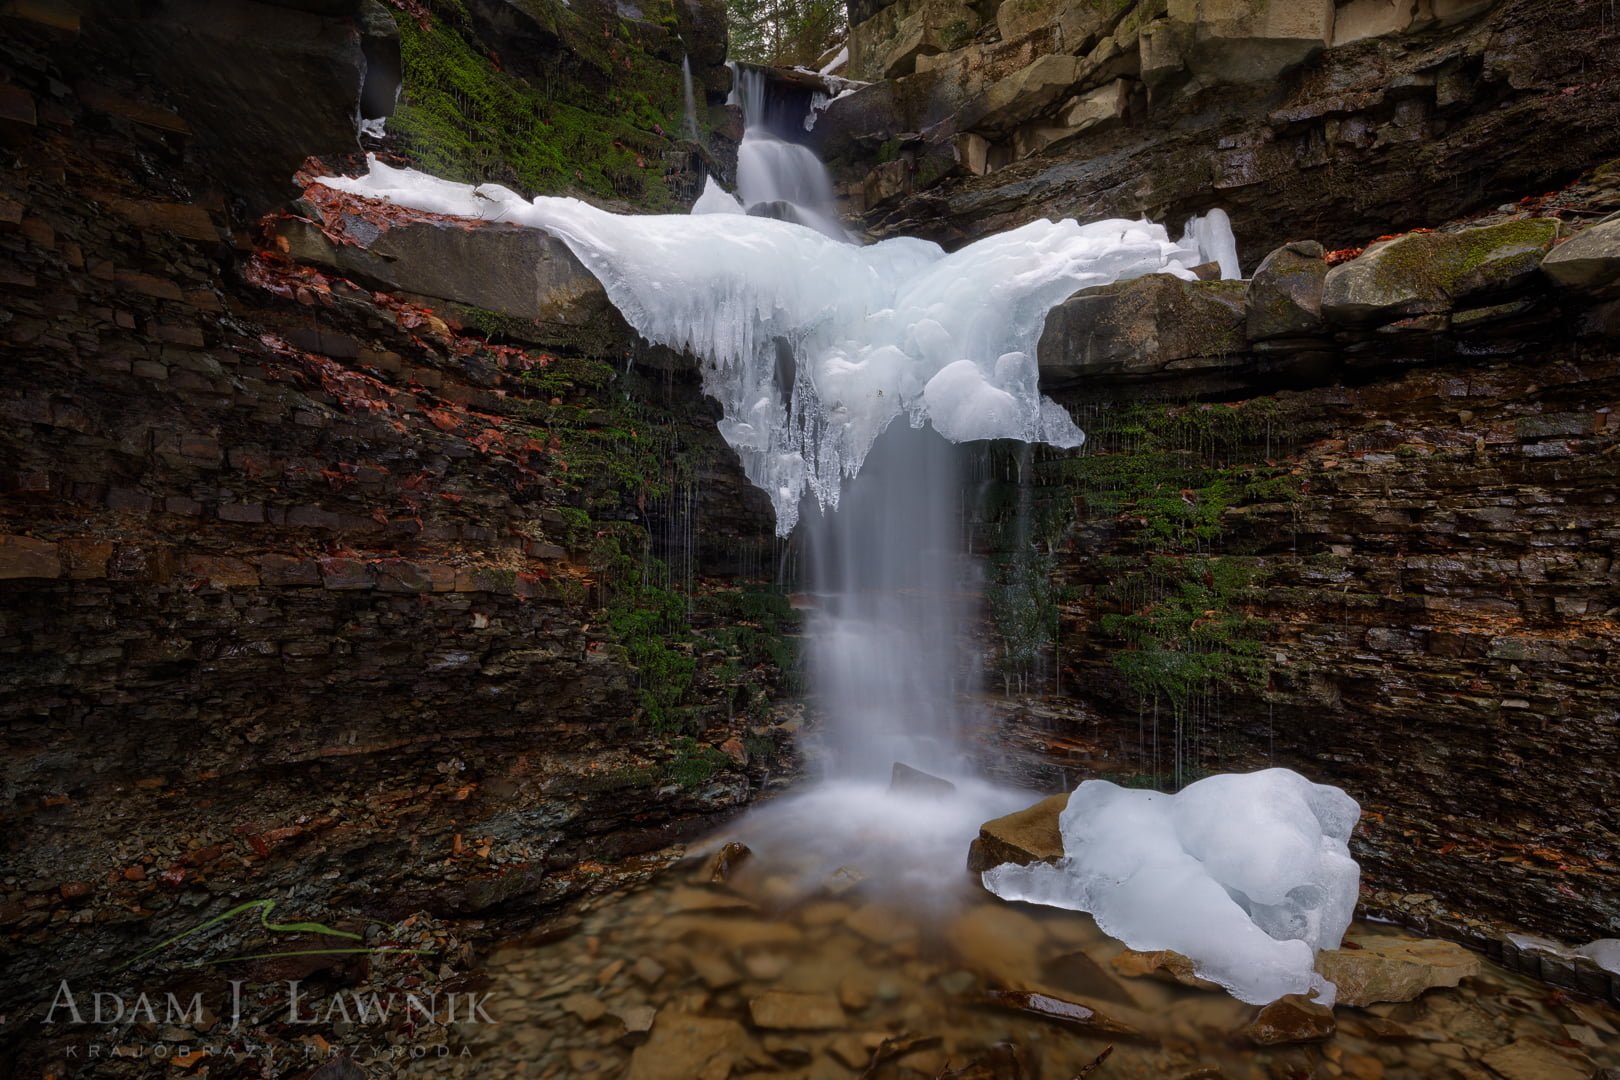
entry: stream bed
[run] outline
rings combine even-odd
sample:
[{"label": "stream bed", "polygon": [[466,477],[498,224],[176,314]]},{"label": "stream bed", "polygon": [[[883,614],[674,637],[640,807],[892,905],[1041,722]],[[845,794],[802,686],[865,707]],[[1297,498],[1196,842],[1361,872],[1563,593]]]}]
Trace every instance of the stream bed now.
[{"label": "stream bed", "polygon": [[[829,849],[793,850],[777,829],[760,836],[738,829],[633,887],[588,901],[557,940],[503,947],[487,963],[489,1010],[498,1022],[466,1030],[471,1057],[420,1066],[461,1075],[717,1080],[728,1076],[950,1078],[958,1080],[1067,1080],[1075,1077],[1280,1078],[1496,1078],[1500,1080],[1584,1080],[1620,1063],[1620,1013],[1605,1003],[1577,998],[1490,964],[1456,988],[1432,989],[1413,1002],[1336,1008],[1327,1034],[1320,1018],[1301,1026],[1309,1041],[1257,1045],[1252,1027],[1259,1010],[1218,991],[1178,985],[1165,973],[1127,977],[1114,964],[1125,950],[1083,914],[997,901],[964,872],[924,889],[880,842],[868,862],[829,866]],[[1097,1014],[1084,1023],[1033,1015],[1017,1007],[1028,1000],[995,995],[1008,988],[1032,991]],[[1356,922],[1347,936],[1348,949],[1406,936],[1393,927]],[[738,834],[747,835],[752,852],[720,845]]]}]

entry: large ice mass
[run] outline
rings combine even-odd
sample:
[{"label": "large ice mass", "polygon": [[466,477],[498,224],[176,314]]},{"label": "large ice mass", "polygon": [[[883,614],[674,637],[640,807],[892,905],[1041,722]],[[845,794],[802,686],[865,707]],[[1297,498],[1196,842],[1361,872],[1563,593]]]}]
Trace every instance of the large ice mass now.
[{"label": "large ice mass", "polygon": [[983,873],[984,886],[1002,898],[1090,912],[1105,932],[1140,951],[1172,950],[1191,958],[1199,975],[1220,984],[1245,1002],[1262,1004],[1288,994],[1317,993],[1317,1001],[1331,1005],[1336,989],[1313,969],[1316,950],[1337,948],[1352,918],[1359,887],[1359,868],[1348,852],[1348,838],[1361,812],[1357,803],[1340,788],[1313,783],[1289,769],[1275,768],[1248,774],[1221,774],[1195,782],[1176,794],[1127,789],[1105,781],[1086,781],[1074,792],[1059,820],[1066,855],[1054,865],[1001,865]]},{"label": "large ice mass", "polygon": [[738,452],[748,476],[772,498],[779,534],[791,532],[806,490],[826,508],[836,507],[843,478],[855,475],[877,436],[901,414],[915,427],[929,422],[951,441],[1001,438],[1073,447],[1084,439],[1065,411],[1039,393],[1035,346],[1048,310],[1080,288],[1160,271],[1191,279],[1191,268],[1230,250],[1230,225],[1219,211],[1190,224],[1185,240],[1172,241],[1163,226],[1143,221],[1037,221],[947,253],[935,243],[904,237],[860,247],[795,223],[734,212],[717,188],[706,192],[697,215],[618,216],[572,198],[538,197],[529,202],[500,185],[463,185],[373,160],[366,176],[323,178],[333,188],[437,213],[530,225],[558,235],[602,282],[612,301],[636,330],[655,343],[692,351],[703,360],[704,390],[723,405],[722,435]]}]

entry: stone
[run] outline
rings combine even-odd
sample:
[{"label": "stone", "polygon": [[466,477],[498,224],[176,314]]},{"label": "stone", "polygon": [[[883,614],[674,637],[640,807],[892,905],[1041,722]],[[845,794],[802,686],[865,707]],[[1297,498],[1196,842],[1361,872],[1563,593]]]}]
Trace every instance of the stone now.
[{"label": "stone", "polygon": [[805,1031],[830,1030],[842,1027],[845,1022],[845,1015],[837,997],[832,995],[773,990],[749,1002],[750,1019],[754,1026],[762,1029]]},{"label": "stone", "polygon": [[987,139],[978,134],[969,132],[956,136],[953,144],[957,160],[964,170],[972,175],[983,175],[989,171],[989,158],[991,145]]},{"label": "stone", "polygon": [[891,782],[888,789],[889,793],[936,799],[947,798],[955,795],[958,787],[952,782],[917,769],[900,762],[894,762],[891,772]]},{"label": "stone", "polygon": [[1591,1059],[1577,1051],[1537,1037],[1523,1037],[1509,1044],[1484,1053],[1479,1060],[1503,1080],[1586,1080],[1593,1076],[1594,1064]]},{"label": "stone", "polygon": [[1246,291],[1246,336],[1253,341],[1317,333],[1322,329],[1322,297],[1328,268],[1324,260],[1322,246],[1314,241],[1287,243],[1268,254],[1253,273]]},{"label": "stone", "polygon": [[1095,375],[1149,376],[1169,371],[1237,364],[1247,352],[1245,286],[1239,281],[1186,281],[1163,274],[1150,274],[1139,278],[1081,290],[1050,311],[1036,351],[1043,385],[1057,385]]},{"label": "stone", "polygon": [[1541,263],[1541,271],[1561,286],[1586,290],[1599,290],[1620,281],[1620,215],[1613,216],[1585,229],[1553,249]]},{"label": "stone", "polygon": [[896,78],[911,74],[915,71],[919,57],[952,50],[967,44],[981,23],[977,10],[962,0],[897,0],[860,23],[852,22],[849,32],[850,57],[846,73],[849,78],[865,81]]},{"label": "stone", "polygon": [[731,841],[724,844],[710,859],[706,865],[701,878],[705,881],[718,884],[728,881],[738,868],[752,856],[752,850],[741,842]]},{"label": "stone", "polygon": [[1459,945],[1436,939],[1403,938],[1368,941],[1358,949],[1324,950],[1317,955],[1317,970],[1337,987],[1337,1004],[1360,1006],[1380,1002],[1401,1002],[1413,1000],[1432,987],[1456,987],[1463,978],[1480,974],[1480,957]]},{"label": "stone", "polygon": [[624,1030],[617,1041],[623,1046],[639,1046],[646,1042],[655,1023],[658,1011],[654,1006],[642,1004],[619,1006],[612,1014],[623,1024]]},{"label": "stone", "polygon": [[1028,66],[992,84],[964,106],[956,118],[957,129],[994,133],[1008,131],[1060,99],[1075,83],[1080,74],[1082,61],[1075,57],[1061,54],[1050,54],[1041,57]]},{"label": "stone", "polygon": [[1003,39],[1011,40],[1044,26],[1056,23],[1063,28],[1062,49],[1067,52],[1078,53],[1089,48],[1095,40],[1111,31],[1131,5],[1118,3],[1099,3],[1095,0],[1004,0],[996,9],[995,18]]},{"label": "stone", "polygon": [[1027,865],[1036,862],[1054,862],[1064,855],[1059,818],[1069,799],[1069,793],[1060,793],[1046,798],[1028,808],[984,823],[969,849],[967,867],[970,872],[979,873],[1004,863]]},{"label": "stone", "polygon": [[573,1014],[586,1024],[594,1023],[607,1014],[608,1008],[595,994],[576,992],[565,997],[560,1004],[565,1011]]},{"label": "stone", "polygon": [[1219,990],[1219,984],[1203,979],[1196,974],[1194,962],[1189,958],[1171,950],[1141,951],[1126,949],[1111,959],[1110,966],[1119,974],[1126,977],[1151,977],[1189,987],[1206,990]]},{"label": "stone", "polygon": [[1350,0],[1337,6],[1333,24],[1332,45],[1336,47],[1369,38],[1401,33],[1411,29],[1416,15],[1416,5],[1409,2],[1396,3],[1389,0]]},{"label": "stone", "polygon": [[632,1053],[625,1080],[687,1080],[710,1075],[727,1076],[734,1065],[747,1058],[751,1040],[742,1025],[732,1020],[666,1012],[652,1028],[648,1041]]},{"label": "stone", "polygon": [[1446,233],[1411,233],[1369,246],[1360,256],[1327,271],[1322,301],[1322,313],[1331,322],[1352,325],[1378,325],[1412,317],[1449,312],[1454,303],[1466,297],[1503,292],[1531,279],[1557,237],[1559,224],[1555,218],[1513,220],[1501,224]]},{"label": "stone", "polygon": [[964,966],[980,974],[993,984],[1006,989],[1033,989],[1040,974],[1041,952],[1046,936],[1038,921],[1021,911],[1002,903],[976,905],[954,919],[946,930],[945,940]]},{"label": "stone", "polygon": [[1048,994],[1026,991],[989,991],[985,996],[987,1003],[1061,1022],[1078,1029],[1092,1033],[1125,1036],[1135,1036],[1139,1034],[1134,1028],[1122,1023],[1091,1007]]},{"label": "stone", "polygon": [[62,576],[62,564],[57,544],[19,535],[0,535],[0,579],[45,578],[56,578]]},{"label": "stone", "polygon": [[1242,1032],[1256,1046],[1265,1046],[1322,1041],[1334,1036],[1336,1026],[1332,1009],[1297,995],[1287,995],[1263,1007],[1252,1021]]},{"label": "stone", "polygon": [[1070,99],[1050,122],[1041,121],[1019,128],[1014,137],[1014,157],[1022,158],[1066,141],[1086,131],[1110,127],[1120,122],[1127,113],[1131,95],[1131,83],[1124,79],[1118,79]]},{"label": "stone", "polygon": [[469,226],[462,222],[431,219],[394,223],[388,230],[351,236],[355,243],[336,244],[311,221],[291,217],[280,220],[277,235],[286,241],[289,257],[358,278],[382,287],[458,303],[562,330],[584,328],[605,316],[610,306],[599,282],[559,239],[542,230],[498,223]]},{"label": "stone", "polygon": [[1310,59],[1327,46],[1334,22],[1335,0],[1168,0],[1168,19],[1191,27],[1190,43],[1186,55],[1187,66],[1193,73],[1216,81],[1236,83],[1264,82]]}]

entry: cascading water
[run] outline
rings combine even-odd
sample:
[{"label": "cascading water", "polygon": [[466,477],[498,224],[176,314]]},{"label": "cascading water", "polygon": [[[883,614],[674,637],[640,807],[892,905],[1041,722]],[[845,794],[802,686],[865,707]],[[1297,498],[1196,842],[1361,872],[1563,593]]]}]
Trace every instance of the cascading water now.
[{"label": "cascading water", "polygon": [[687,138],[693,142],[699,142],[699,131],[693,79],[688,55],[683,53],[682,66],[684,121]]},{"label": "cascading water", "polygon": [[[800,818],[820,822],[825,850],[811,853],[835,867],[855,847],[885,862],[895,883],[921,887],[956,868],[979,821],[1017,806],[1023,798],[970,778],[958,738],[959,703],[974,684],[958,630],[970,596],[950,442],[1001,438],[1073,447],[1084,438],[1065,410],[1041,394],[1034,348],[1048,310],[1080,288],[1158,271],[1192,279],[1191,266],[1215,259],[1235,275],[1229,225],[1218,211],[1192,224],[1179,243],[1148,221],[1037,221],[947,254],[936,244],[902,237],[863,247],[851,242],[833,212],[832,184],[814,154],[771,131],[763,74],[741,67],[735,86],[747,120],[739,158],[739,202],[710,179],[691,216],[620,216],[568,198],[523,199],[498,185],[465,186],[372,162],[367,177],[323,180],[337,188],[434,212],[526,224],[557,234],[601,281],[614,304],[645,338],[699,356],[706,392],[722,404],[721,431],[752,481],[771,496],[779,534],[790,534],[807,504],[807,561],[818,606],[811,619],[813,692],[827,712],[826,782],[792,801],[778,801],[764,817],[805,844]],[[948,806],[885,797],[881,782],[896,760],[955,777],[960,796]]]}]

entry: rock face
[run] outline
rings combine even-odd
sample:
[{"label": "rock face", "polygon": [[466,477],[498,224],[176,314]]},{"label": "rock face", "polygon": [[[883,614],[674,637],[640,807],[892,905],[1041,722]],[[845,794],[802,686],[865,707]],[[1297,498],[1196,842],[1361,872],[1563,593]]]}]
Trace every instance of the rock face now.
[{"label": "rock face", "polygon": [[1370,942],[1358,949],[1325,950],[1318,954],[1317,970],[1338,988],[1337,1002],[1345,1005],[1358,1006],[1384,1002],[1401,1002],[1413,1000],[1429,988],[1454,987],[1464,978],[1480,974],[1481,964],[1478,955],[1454,943],[1431,939]]},{"label": "rock face", "polygon": [[1533,277],[1558,236],[1558,221],[1551,219],[1525,219],[1488,227],[1445,233],[1415,233],[1372,245],[1358,257],[1327,272],[1321,302],[1322,311],[1336,321],[1353,324],[1379,324],[1416,316],[1447,313],[1467,298],[1508,291]]},{"label": "rock face", "polygon": [[[360,930],[408,919],[447,971],[482,933],[503,933],[587,888],[632,854],[668,846],[743,803],[781,762],[764,682],[716,673],[706,632],[681,616],[652,635],[615,630],[607,607],[677,601],[682,580],[771,573],[772,521],[716,432],[691,365],[649,370],[610,327],[596,327],[593,351],[564,338],[538,347],[507,331],[546,309],[529,278],[556,253],[492,233],[403,226],[349,252],[317,244],[325,270],[272,247],[231,249],[236,179],[204,145],[227,145],[218,114],[253,131],[266,101],[169,99],[142,52],[87,12],[76,37],[52,22],[65,5],[29,4],[0,13],[0,83],[37,118],[4,131],[12,165],[0,172],[0,347],[7,357],[0,437],[0,766],[7,868],[0,906],[7,956],[0,1012],[19,1017],[63,978],[93,982],[130,957],[254,896],[276,896],[276,917]],[[488,290],[471,299],[514,309],[473,315],[365,287],[453,269],[379,265],[389,250],[404,260],[454,258]],[[154,992],[185,964],[249,951],[263,931],[251,914],[212,930],[198,952],[138,974]],[[724,588],[692,597],[696,618],[726,627],[772,597]],[[583,581],[642,562],[671,569],[614,598]],[[301,16],[276,10],[258,60],[305,40]],[[295,65],[273,76],[310,97],[329,85]],[[672,741],[651,716],[675,709],[695,736]],[[746,766],[717,746],[748,737]],[[264,149],[264,170],[291,168],[277,148]],[[358,968],[329,964],[321,978],[353,980]],[[321,148],[317,117],[304,150]],[[503,269],[520,287],[501,294]]]},{"label": "rock face", "polygon": [[[1565,4],[1552,12],[1535,0],[1437,6],[1319,0],[1254,4],[1223,0],[1136,0],[1112,5],[1056,0],[1004,0],[988,25],[953,47],[917,58],[911,74],[873,84],[834,103],[810,133],[873,233],[916,232],[952,245],[1043,216],[1136,216],[1175,221],[1218,205],[1231,212],[1246,265],[1300,232],[1301,222],[1330,249],[1364,244],[1369,237],[1442,221],[1550,187],[1620,149],[1620,88],[1588,73],[1615,71],[1613,53],[1599,45],[1608,31],[1595,11]],[[987,141],[971,167],[912,178],[904,197],[863,205],[859,185],[893,140],[907,134],[949,146],[968,134]],[[1120,80],[1125,108],[1116,119],[1053,139],[1071,102]],[[852,7],[852,38],[864,32]]]},{"label": "rock face", "polygon": [[1080,291],[1050,312],[1037,349],[1044,387],[1101,375],[1142,376],[1218,363],[1245,352],[1245,286],[1240,282],[1208,281],[1187,282],[1161,273]]},{"label": "rock face", "polygon": [[1070,796],[1066,792],[1047,797],[1029,808],[985,823],[970,848],[967,865],[969,872],[978,873],[1004,863],[1027,865],[1033,862],[1050,862],[1062,857],[1063,849],[1059,818]]}]

